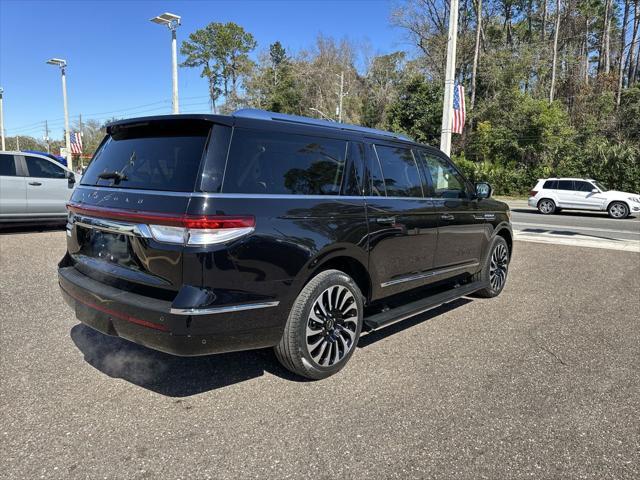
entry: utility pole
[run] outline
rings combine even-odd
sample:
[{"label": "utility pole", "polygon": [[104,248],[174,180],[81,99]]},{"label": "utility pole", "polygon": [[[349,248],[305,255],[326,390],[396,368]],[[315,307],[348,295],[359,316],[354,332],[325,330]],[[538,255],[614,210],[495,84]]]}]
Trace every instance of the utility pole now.
[{"label": "utility pole", "polygon": [[449,28],[447,48],[447,58],[445,74],[445,88],[444,95],[441,134],[441,143],[440,148],[446,155],[450,155],[451,145],[451,136],[454,84],[456,58],[458,11],[458,0],[451,0],[450,4],[449,21]]},{"label": "utility pole", "polygon": [[16,151],[20,151],[19,137],[20,136],[16,135]]},{"label": "utility pole", "polygon": [[5,145],[4,123],[3,114],[3,89],[4,88],[0,87],[0,129],[1,143],[2,151],[6,150]]},{"label": "utility pole", "polygon": [[46,119],[45,122],[45,136],[44,140],[46,141],[47,147],[47,153],[50,153],[50,142],[48,125],[48,121]]},{"label": "utility pole", "polygon": [[339,88],[341,89],[337,93],[339,98],[339,102],[336,110],[336,114],[338,117],[338,122],[342,123],[343,115],[343,98],[349,94],[344,92],[344,71],[341,71],[340,75],[335,74],[340,78],[340,84]]},{"label": "utility pole", "polygon": [[480,45],[482,26],[482,0],[476,0],[476,30],[474,54],[472,69],[471,99],[470,103],[471,111],[474,107],[476,94],[476,82],[478,62],[479,57]]}]

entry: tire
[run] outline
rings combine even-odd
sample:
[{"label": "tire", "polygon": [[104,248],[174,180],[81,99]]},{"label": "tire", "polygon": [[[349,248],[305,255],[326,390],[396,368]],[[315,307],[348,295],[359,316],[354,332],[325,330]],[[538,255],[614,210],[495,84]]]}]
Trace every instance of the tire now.
[{"label": "tire", "polygon": [[356,283],[346,274],[338,270],[327,270],[318,274],[305,285],[294,302],[287,320],[281,341],[275,348],[276,356],[283,366],[295,374],[314,380],[326,378],[340,371],[348,361],[356,348],[363,324],[363,301],[362,294]]},{"label": "tire", "polygon": [[618,202],[613,202],[608,206],[607,210],[609,217],[616,219],[623,219],[629,216],[630,211],[628,206],[624,202],[616,201]]},{"label": "tire", "polygon": [[474,280],[481,280],[487,283],[488,287],[475,292],[474,296],[482,298],[492,298],[499,295],[506,285],[510,255],[508,245],[504,238],[500,236],[496,236],[493,240],[483,268],[475,277]]},{"label": "tire", "polygon": [[542,198],[538,203],[537,207],[539,212],[545,215],[549,215],[555,213],[555,212],[557,208],[555,203],[553,200],[546,198]]}]

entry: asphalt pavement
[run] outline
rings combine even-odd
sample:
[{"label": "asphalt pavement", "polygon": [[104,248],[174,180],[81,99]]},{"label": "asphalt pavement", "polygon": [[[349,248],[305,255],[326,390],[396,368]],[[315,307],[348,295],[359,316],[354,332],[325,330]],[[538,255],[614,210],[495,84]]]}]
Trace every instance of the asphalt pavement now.
[{"label": "asphalt pavement", "polygon": [[539,240],[551,243],[559,243],[583,246],[597,246],[601,248],[607,248],[640,252],[640,214],[632,215],[626,219],[618,220],[609,218],[606,212],[595,212],[564,210],[559,213],[551,215],[540,214],[537,210],[528,206],[526,201],[506,200],[511,209],[513,229],[521,236],[520,240]]},{"label": "asphalt pavement", "polygon": [[517,242],[505,292],[496,299],[465,299],[362,337],[357,351],[343,372],[320,382],[301,381],[280,367],[270,349],[182,360],[94,332],[78,323],[58,292],[55,268],[65,249],[64,230],[0,235],[0,381],[0,478],[15,479],[303,478],[640,479],[640,254],[592,248]]}]

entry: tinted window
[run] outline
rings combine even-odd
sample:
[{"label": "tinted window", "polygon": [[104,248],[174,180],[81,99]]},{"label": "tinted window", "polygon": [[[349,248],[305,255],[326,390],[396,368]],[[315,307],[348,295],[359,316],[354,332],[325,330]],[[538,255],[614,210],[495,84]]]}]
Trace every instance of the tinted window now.
[{"label": "tinted window", "polygon": [[591,183],[583,181],[574,181],[574,186],[576,191],[586,192],[590,192],[595,188]]},{"label": "tinted window", "polygon": [[350,196],[357,196],[362,195],[363,160],[364,156],[364,144],[357,142],[350,142],[349,146],[347,166],[343,183],[342,194]]},{"label": "tinted window", "polygon": [[[175,191],[193,191],[208,134],[212,125],[207,122],[193,122],[182,120],[177,122],[173,121],[153,122],[135,126],[115,128],[94,157],[82,178],[81,184],[143,189]],[[99,174],[108,174],[109,172],[122,174],[121,178],[100,178]]]},{"label": "tinted window", "polygon": [[399,147],[393,147],[376,145],[375,150],[378,156],[382,170],[387,196],[414,197],[423,197],[422,183],[417,164],[410,149]]},{"label": "tinted window", "polygon": [[201,191],[220,193],[224,174],[225,166],[231,134],[231,128],[226,126],[214,124],[207,151],[206,157],[201,176]]},{"label": "tinted window", "polygon": [[569,180],[562,180],[558,181],[558,187],[556,187],[560,190],[573,190],[573,181]]},{"label": "tinted window", "polygon": [[434,191],[434,196],[440,198],[467,198],[467,193],[465,179],[460,175],[450,163],[443,158],[425,151],[420,151],[421,156],[428,172],[430,174]]},{"label": "tinted window", "polygon": [[558,181],[556,180],[548,180],[544,182],[543,189],[557,189],[557,185]]},{"label": "tinted window", "polygon": [[290,194],[309,195],[336,195],[340,194],[345,163],[347,141],[301,135],[287,134],[270,131],[249,130],[236,128],[233,133],[222,190],[226,193]]},{"label": "tinted window", "polygon": [[25,158],[29,175],[30,177],[47,178],[66,178],[65,170],[55,164],[51,161],[35,157],[26,156]]},{"label": "tinted window", "polygon": [[15,163],[13,155],[1,154],[0,157],[0,175],[5,176],[16,176],[16,172]]}]

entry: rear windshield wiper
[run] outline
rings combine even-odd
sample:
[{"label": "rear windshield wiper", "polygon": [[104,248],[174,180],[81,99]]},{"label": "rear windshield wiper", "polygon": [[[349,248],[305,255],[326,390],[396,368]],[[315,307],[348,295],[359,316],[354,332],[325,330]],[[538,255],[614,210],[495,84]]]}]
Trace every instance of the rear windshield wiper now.
[{"label": "rear windshield wiper", "polygon": [[122,181],[127,179],[126,175],[123,173],[116,171],[113,171],[109,172],[103,172],[99,174],[98,173],[98,178],[108,180],[114,180],[114,183],[117,184]]}]

